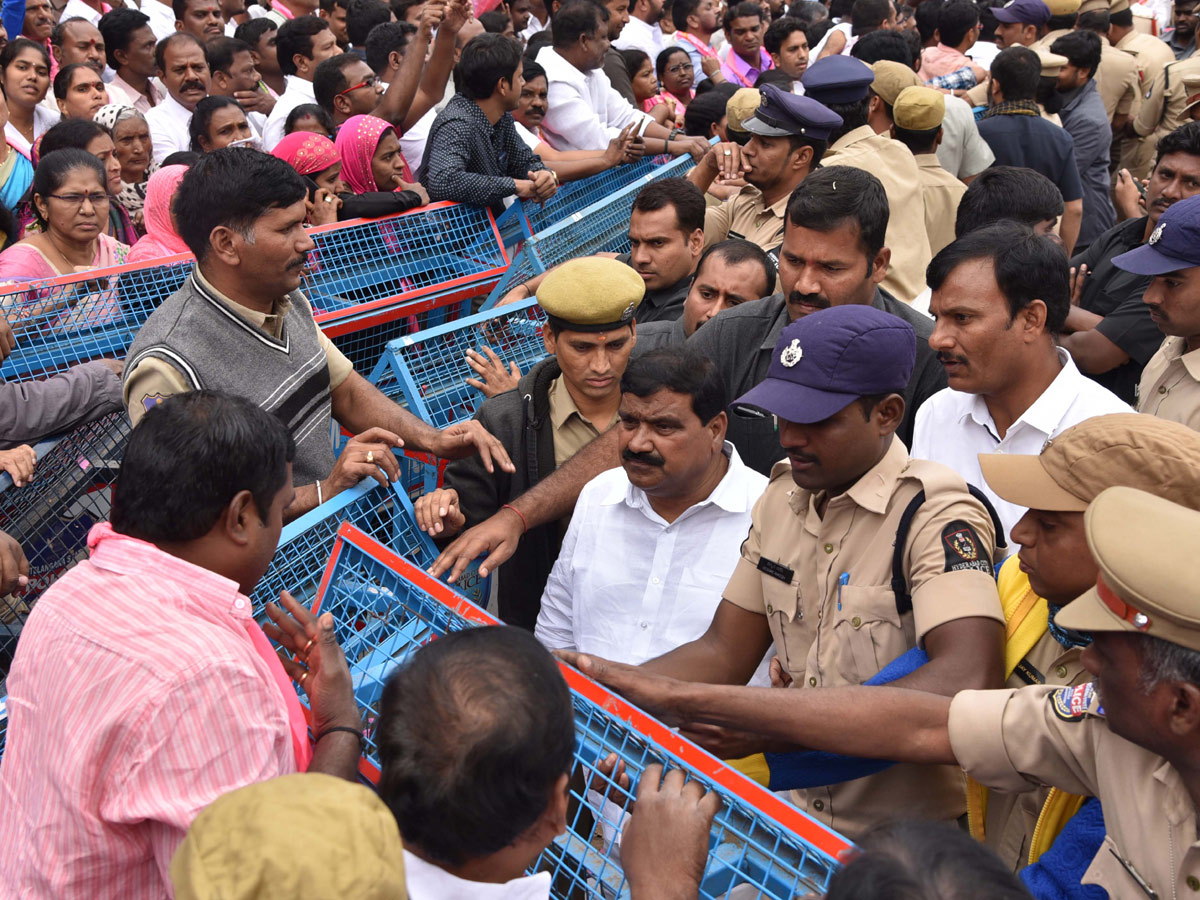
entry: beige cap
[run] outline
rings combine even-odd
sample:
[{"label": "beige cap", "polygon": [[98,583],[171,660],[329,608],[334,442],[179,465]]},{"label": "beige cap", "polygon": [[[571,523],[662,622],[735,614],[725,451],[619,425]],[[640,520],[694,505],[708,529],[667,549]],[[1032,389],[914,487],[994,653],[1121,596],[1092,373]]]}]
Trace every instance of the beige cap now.
[{"label": "beige cap", "polygon": [[941,127],[945,112],[945,99],[941,92],[931,88],[919,86],[905,88],[900,94],[893,107],[893,121],[898,128],[914,131],[932,131]]},{"label": "beige cap", "polygon": [[1121,12],[1130,9],[1131,5],[1129,0],[1111,0],[1111,3],[1109,7],[1110,13]]},{"label": "beige cap", "polygon": [[177,900],[266,900],[279,897],[352,897],[364,900],[402,900],[407,896],[401,839],[394,815],[372,790],[329,775],[312,773],[283,776],[223,794],[196,817],[171,862],[170,875]]},{"label": "beige cap", "polygon": [[566,262],[550,271],[541,282],[536,295],[539,304],[547,314],[569,330],[586,331],[607,331],[630,324],[645,293],[645,281],[632,267],[612,258],[582,257]]},{"label": "beige cap", "polygon": [[1022,507],[1051,511],[1082,512],[1104,490],[1117,484],[1168,497],[1200,511],[1200,433],[1182,425],[1145,414],[1119,413],[1089,418],[1047,442],[1039,455],[979,454],[980,468],[989,487],[1002,499]]},{"label": "beige cap", "polygon": [[742,132],[746,131],[742,123],[752,116],[761,104],[761,94],[759,90],[751,88],[739,88],[727,102],[726,112],[727,118],[727,128]]},{"label": "beige cap", "polygon": [[1079,14],[1091,11],[1110,11],[1110,5],[1109,0],[1083,0],[1078,9]]},{"label": "beige cap", "polygon": [[1200,555],[1200,513],[1156,496],[1127,487],[1112,487],[1100,494],[1084,514],[1087,543],[1100,570],[1096,586],[1061,609],[1054,618],[1059,627],[1085,632],[1130,632],[1150,635],[1200,652],[1200,600],[1196,597],[1193,564]]},{"label": "beige cap", "polygon": [[1050,10],[1052,16],[1063,16],[1075,14],[1080,10],[1080,0],[1044,0],[1047,6]]},{"label": "beige cap", "polygon": [[1041,63],[1041,75],[1044,77],[1056,77],[1063,66],[1069,62],[1068,58],[1048,51],[1040,49],[1036,51]]},{"label": "beige cap", "polygon": [[922,81],[911,67],[889,60],[882,60],[874,63],[871,67],[874,75],[874,79],[870,87],[873,92],[889,105],[894,105],[899,94],[906,88],[921,85]]},{"label": "beige cap", "polygon": [[1188,112],[1200,103],[1200,72],[1191,72],[1182,76],[1186,99],[1186,103],[1182,112]]}]

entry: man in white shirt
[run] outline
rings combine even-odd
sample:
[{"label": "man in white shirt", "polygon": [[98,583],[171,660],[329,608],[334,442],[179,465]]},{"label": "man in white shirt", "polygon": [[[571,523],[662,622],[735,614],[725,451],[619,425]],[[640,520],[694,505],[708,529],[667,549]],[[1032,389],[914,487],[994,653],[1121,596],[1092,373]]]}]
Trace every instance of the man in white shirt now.
[{"label": "man in white shirt", "polygon": [[586,0],[568,0],[555,15],[552,28],[554,43],[540,52],[536,61],[545,69],[548,83],[548,110],[542,126],[547,140],[555,149],[604,151],[628,124],[647,122],[643,132],[648,154],[669,153],[676,156],[689,151],[699,160],[709,147],[702,137],[670,140],[670,131],[633,107],[614,90],[601,68],[609,43],[607,25],[609,10]]},{"label": "man in white shirt", "polygon": [[[103,39],[108,65],[116,73],[108,88],[111,102],[131,105],[144,115],[164,100],[166,95],[157,80],[156,41],[148,16],[136,9],[118,8],[104,15],[99,26]],[[156,0],[147,0],[147,5],[152,5]]]},{"label": "man in white shirt", "polygon": [[636,665],[702,636],[710,624],[748,532],[752,509],[768,480],[744,464],[726,437],[728,396],[713,362],[682,347],[655,350],[631,362],[623,376],[618,431],[621,468],[608,470],[590,481],[580,494],[559,555],[542,596],[535,634],[548,648],[577,650]]},{"label": "man in white shirt", "polygon": [[162,40],[171,35],[176,31],[175,23],[177,18],[171,3],[165,3],[160,0],[144,0],[141,6],[141,10],[149,19],[149,24],[154,33],[157,40]]},{"label": "man in white shirt", "polygon": [[630,9],[630,19],[621,31],[619,38],[613,41],[613,46],[620,50],[631,49],[641,50],[648,55],[653,65],[666,43],[659,22],[662,16],[664,0],[635,0]]},{"label": "man in white shirt", "polygon": [[172,153],[190,149],[189,126],[194,108],[209,92],[210,76],[203,45],[197,38],[187,32],[177,32],[158,43],[155,52],[159,75],[167,91],[167,98],[145,114],[151,138],[153,159],[159,164]]},{"label": "man in white shirt", "polygon": [[949,387],[927,400],[917,412],[911,456],[944,463],[986,494],[996,508],[1007,535],[1025,511],[999,497],[983,479],[978,458],[979,453],[1036,454],[1060,432],[1092,416],[1129,411],[1127,404],[1078,370],[1068,353],[1054,342],[1070,307],[1067,262],[1058,244],[1017,223],[1003,222],[969,232],[942,250],[929,265],[928,279],[932,292],[930,311],[937,320],[929,342],[947,371]]},{"label": "man in white shirt", "polygon": [[284,136],[284,127],[287,116],[295,107],[316,102],[312,79],[319,63],[340,53],[336,40],[326,21],[316,16],[302,16],[287,21],[279,27],[276,43],[277,58],[280,70],[285,75],[285,90],[278,98],[266,123],[263,136],[263,149],[269,153]]}]

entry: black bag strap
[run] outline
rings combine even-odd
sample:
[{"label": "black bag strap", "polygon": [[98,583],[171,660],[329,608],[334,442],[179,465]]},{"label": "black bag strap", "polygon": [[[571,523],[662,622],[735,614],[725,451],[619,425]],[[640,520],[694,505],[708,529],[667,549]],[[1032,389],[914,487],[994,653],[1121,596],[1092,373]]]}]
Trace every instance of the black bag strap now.
[{"label": "black bag strap", "polygon": [[[912,601],[903,567],[903,560],[912,521],[916,513],[926,499],[925,491],[921,490],[912,499],[904,510],[897,528],[893,557],[891,586],[895,599],[897,611],[901,616],[912,611]],[[987,511],[992,521],[996,536],[996,549],[1002,551],[1007,549],[1003,526],[993,505],[986,495],[976,486],[968,484],[967,487],[971,495],[981,503]]]}]

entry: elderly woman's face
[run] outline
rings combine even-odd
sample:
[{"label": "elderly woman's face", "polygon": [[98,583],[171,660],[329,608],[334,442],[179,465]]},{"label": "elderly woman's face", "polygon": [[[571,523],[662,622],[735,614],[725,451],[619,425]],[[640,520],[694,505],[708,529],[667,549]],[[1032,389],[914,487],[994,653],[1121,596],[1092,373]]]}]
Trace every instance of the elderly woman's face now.
[{"label": "elderly woman's face", "polygon": [[121,165],[123,180],[128,183],[139,183],[144,180],[151,156],[151,140],[146,120],[139,115],[124,119],[117,123],[113,130],[113,141],[117,158]]}]

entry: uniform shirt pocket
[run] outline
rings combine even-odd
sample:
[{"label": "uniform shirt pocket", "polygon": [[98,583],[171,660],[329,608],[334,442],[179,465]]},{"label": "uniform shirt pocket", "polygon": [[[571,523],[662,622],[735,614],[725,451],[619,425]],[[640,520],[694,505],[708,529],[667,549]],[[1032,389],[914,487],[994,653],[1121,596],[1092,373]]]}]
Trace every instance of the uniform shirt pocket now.
[{"label": "uniform shirt pocket", "polygon": [[1151,885],[1139,883],[1139,878],[1144,878],[1144,873],[1134,874],[1111,836],[1106,835],[1099,851],[1093,859],[1081,880],[1082,884],[1093,884],[1105,889],[1111,898],[1136,898],[1149,896],[1145,887],[1155,890],[1160,898],[1168,895],[1170,885]]},{"label": "uniform shirt pocket", "polygon": [[787,638],[788,629],[797,621],[797,616],[802,615],[798,605],[798,584],[786,582],[765,575],[762,580],[762,588],[764,608],[771,630],[777,652],[783,666],[798,681],[804,678],[806,652],[805,648],[790,647]]},{"label": "uniform shirt pocket", "polygon": [[889,586],[859,586],[847,585],[840,590],[840,608],[836,596],[831,607],[834,618],[832,661],[835,669],[847,684],[859,684],[876,674],[886,665],[908,649],[896,604],[894,593]]}]

